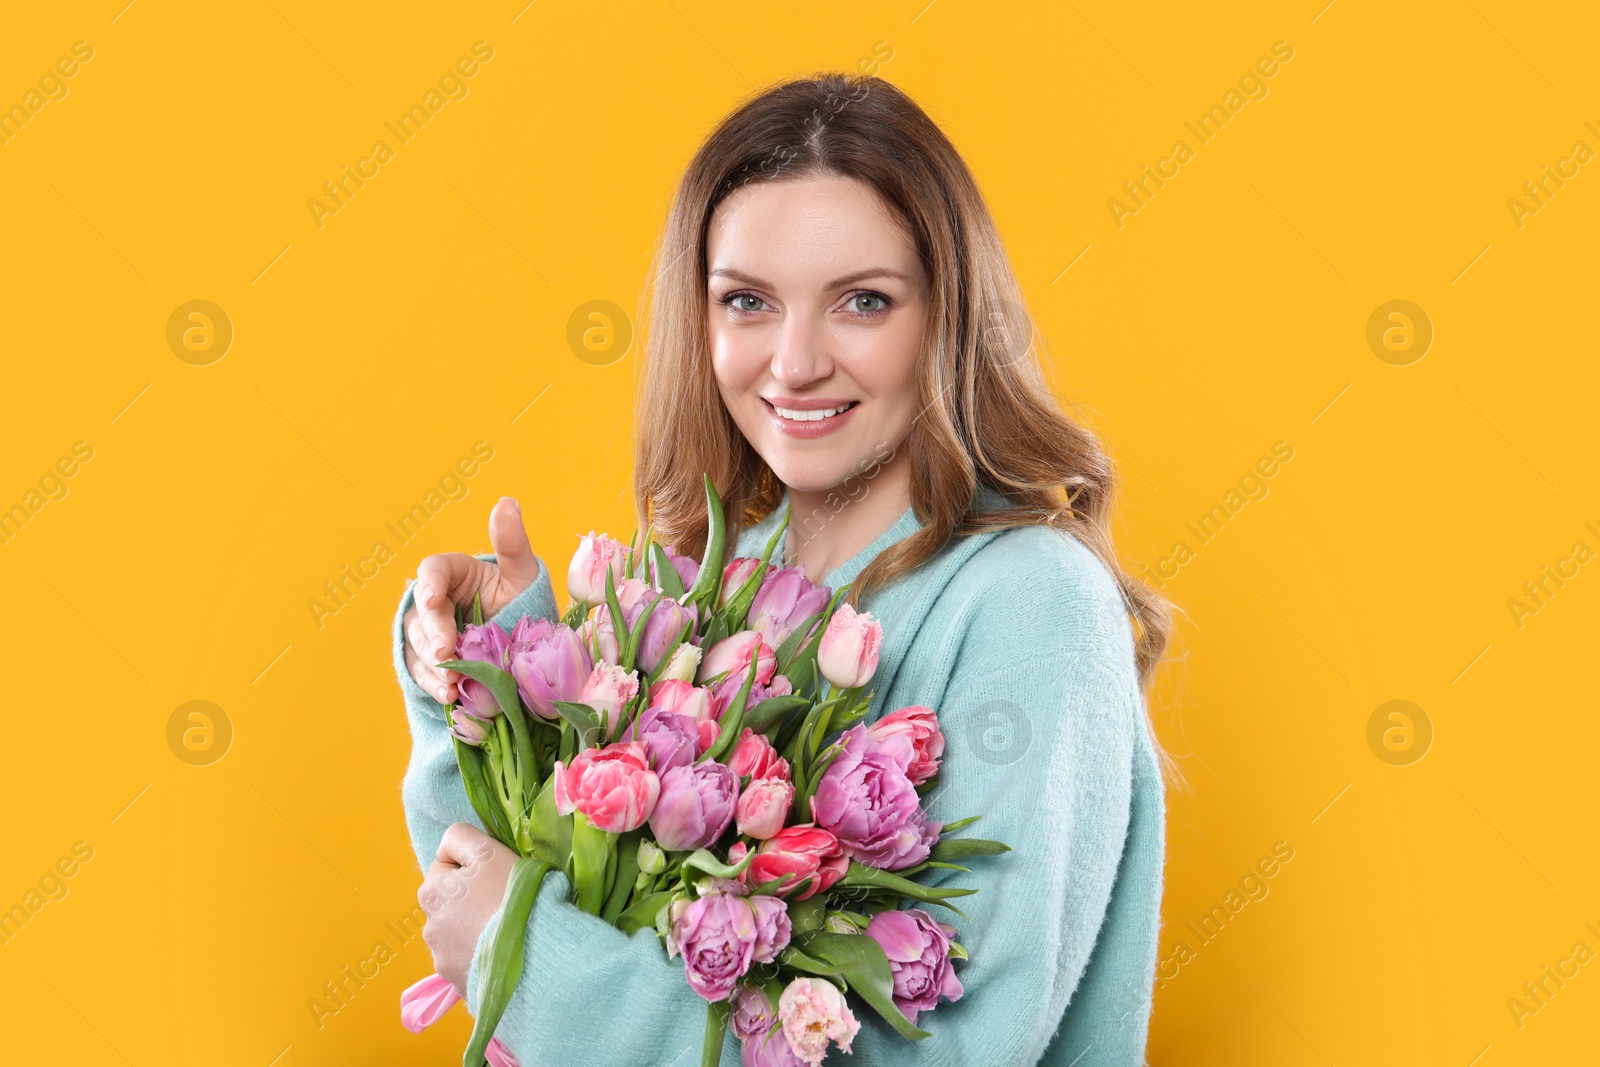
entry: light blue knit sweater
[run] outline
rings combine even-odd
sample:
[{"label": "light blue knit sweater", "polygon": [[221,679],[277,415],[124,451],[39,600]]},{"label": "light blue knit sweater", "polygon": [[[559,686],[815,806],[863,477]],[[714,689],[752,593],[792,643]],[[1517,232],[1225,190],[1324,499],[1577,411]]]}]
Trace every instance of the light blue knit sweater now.
[{"label": "light blue knit sweater", "polygon": [[[913,1044],[897,1034],[863,1005],[852,1057],[834,1049],[827,1062],[872,1067],[888,1065],[1134,1067],[1143,1064],[1157,947],[1165,838],[1163,791],[1137,681],[1131,628],[1112,577],[1077,539],[1042,526],[953,538],[935,558],[863,604],[885,627],[868,722],[905,705],[936,708],[947,739],[938,789],[924,803],[941,822],[982,815],[969,834],[1007,841],[1015,851],[971,862],[973,873],[931,870],[926,880],[981,888],[959,902],[970,922],[928,905],[942,921],[953,921],[972,958],[956,965],[966,994],[918,1020],[934,1036]],[[497,1033],[525,1067],[692,1065],[699,1063],[706,1008],[651,930],[631,937],[568,904],[569,881],[557,872],[545,881],[526,933],[526,969]],[[421,868],[430,866],[445,828],[458,821],[480,826],[464,793],[440,705],[414,683],[404,665],[401,619],[414,601],[409,584],[392,626],[393,662],[403,690],[414,746],[402,793],[407,823]],[[909,507],[882,536],[823,579],[834,588],[853,580],[879,552],[919,528]],[[522,615],[559,617],[547,569],[494,619],[508,631]],[[739,537],[738,555],[758,557],[789,499]],[[739,1067],[739,1041],[728,1036],[721,1067]],[[477,1010],[479,978],[475,967],[468,981],[468,1007]],[[985,486],[975,500],[982,510],[998,505],[999,496]]]}]

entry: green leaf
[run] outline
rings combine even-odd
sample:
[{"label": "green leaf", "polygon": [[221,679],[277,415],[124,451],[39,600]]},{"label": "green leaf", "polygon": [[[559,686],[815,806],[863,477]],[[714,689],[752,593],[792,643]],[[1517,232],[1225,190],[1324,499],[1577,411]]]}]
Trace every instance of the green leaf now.
[{"label": "green leaf", "polygon": [[723,569],[725,545],[725,517],[721,501],[708,475],[702,474],[707,500],[708,522],[708,536],[705,550],[695,582],[686,595],[685,602],[703,602],[714,608],[717,603]]},{"label": "green leaf", "polygon": [[480,593],[476,591],[474,593],[471,612],[472,624],[481,626],[484,620],[483,615]]},{"label": "green leaf", "polygon": [[686,622],[675,639],[669,644],[657,665],[648,674],[645,680],[647,684],[655,684],[670,664],[673,656],[687,639],[692,630],[694,623],[692,619]]},{"label": "green leaf", "polygon": [[1011,851],[1010,846],[996,840],[959,838],[948,840],[941,840],[931,849],[930,861],[954,862],[972,856],[991,856]]},{"label": "green leaf", "polygon": [[663,547],[653,542],[650,545],[650,553],[654,562],[658,586],[664,594],[675,599],[682,597],[685,591],[681,576],[672,564],[669,556]]},{"label": "green leaf", "polygon": [[648,894],[631,904],[616,917],[615,925],[630,936],[637,931],[655,926],[658,914],[663,908],[668,906],[677,893],[673,891],[663,891]]},{"label": "green leaf", "polygon": [[572,856],[574,871],[573,875],[575,902],[582,910],[598,916],[601,912],[604,901],[606,871],[614,845],[611,834],[591,825],[579,810],[572,813]]},{"label": "green leaf", "polygon": [[499,914],[500,920],[491,942],[487,944],[488,956],[479,958],[480,990],[479,1010],[463,1060],[463,1067],[484,1067],[485,1052],[522,974],[526,927],[544,877],[552,869],[550,864],[525,858],[515,864],[509,877]]},{"label": "green leaf", "polygon": [[641,832],[635,830],[622,834],[619,838],[614,853],[616,860],[615,869],[611,876],[612,885],[600,917],[615,926],[616,920],[626,905],[639,871],[637,855]]},{"label": "green leaf", "polygon": [[941,837],[945,836],[963,829],[979,820],[982,816],[974,816],[944,824],[941,828]]},{"label": "green leaf", "polygon": [[626,640],[620,651],[620,665],[625,672],[634,670],[647,619],[661,602],[661,597],[649,597],[643,609],[631,628],[629,628]]},{"label": "green leaf", "polygon": [[716,1067],[720,1062],[725,1041],[731,1009],[728,1001],[708,1002],[707,1009],[707,1017],[702,1054],[702,1067]]},{"label": "green leaf", "polygon": [[948,902],[949,898],[976,894],[977,889],[952,887],[948,888],[926,886],[895,874],[863,865],[851,859],[846,876],[835,884],[887,890],[922,902],[937,904],[948,908],[965,918],[969,917],[954,905]]},{"label": "green leaf", "polygon": [[793,710],[807,706],[810,702],[809,698],[796,694],[791,695],[771,697],[759,702],[745,713],[743,725],[750,727],[754,732],[763,733],[774,723]]},{"label": "green leaf", "polygon": [[730,866],[717,859],[715,855],[705,848],[694,851],[682,861],[681,867],[686,872],[691,869],[697,869],[711,876],[728,879],[737,878],[749,865],[756,855],[755,849],[749,849],[744,857],[738,864]]},{"label": "green leaf", "polygon": [[911,1040],[919,1040],[931,1035],[910,1022],[893,1001],[893,976],[887,958],[878,942],[867,936],[818,931],[796,937],[800,950],[811,957],[840,968],[837,972],[855,992],[901,1035]]},{"label": "green leaf", "polygon": [[571,854],[573,815],[562,816],[556,810],[554,796],[554,776],[545,780],[532,806],[529,816],[530,857],[548,862],[558,869],[564,869]]},{"label": "green leaf", "polygon": [[599,711],[586,704],[564,701],[553,701],[552,705],[562,720],[572,725],[576,733],[578,751],[599,745],[601,741],[603,726],[603,720]]},{"label": "green leaf", "polygon": [[476,814],[485,830],[507,847],[517,850],[517,843],[506,814],[487,778],[486,756],[480,748],[466,744],[452,735],[457,759],[465,790]]}]

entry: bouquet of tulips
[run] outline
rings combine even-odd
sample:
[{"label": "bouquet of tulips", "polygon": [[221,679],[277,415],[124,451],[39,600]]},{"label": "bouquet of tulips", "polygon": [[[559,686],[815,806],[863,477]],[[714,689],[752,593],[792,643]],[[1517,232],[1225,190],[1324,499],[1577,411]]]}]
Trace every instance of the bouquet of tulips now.
[{"label": "bouquet of tulips", "polygon": [[[744,1042],[746,1064],[820,1065],[831,1043],[848,1050],[859,1025],[846,994],[851,993],[910,1040],[928,1037],[917,1016],[963,991],[950,961],[966,957],[953,928],[910,902],[958,910],[949,900],[977,890],[929,887],[913,880],[917,873],[1008,850],[1001,842],[951,836],[976,819],[943,824],[928,819],[920,799],[935,783],[945,741],[934,710],[908,706],[865,725],[883,630],[875,619],[841,602],[845,591],[812,585],[799,569],[768,564],[789,523],[786,514],[760,557],[726,560],[722,502],[706,477],[709,536],[700,562],[637,535],[629,545],[592,533],[582,539],[567,575],[572,604],[559,623],[524,616],[510,634],[483,619],[477,602],[461,625],[460,658],[437,665],[462,674],[459,703],[446,709],[467,794],[485,829],[517,853],[496,929],[477,961],[483,996],[464,1065],[516,1063],[492,1036],[521,974],[525,927],[544,875],[554,868],[568,873],[576,906],[627,932],[655,929],[671,958],[682,957],[687,985],[708,1003],[703,1065],[717,1064],[729,1028]],[[403,1020],[419,1031],[460,998],[434,975],[403,996]]]}]

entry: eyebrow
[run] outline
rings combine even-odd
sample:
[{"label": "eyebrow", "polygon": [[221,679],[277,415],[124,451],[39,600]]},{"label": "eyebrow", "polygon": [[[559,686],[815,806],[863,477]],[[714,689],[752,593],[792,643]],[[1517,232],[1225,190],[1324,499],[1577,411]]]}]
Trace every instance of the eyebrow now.
[{"label": "eyebrow", "polygon": [[[824,288],[828,290],[837,289],[866,279],[885,277],[907,282],[911,280],[903,272],[883,267],[873,267],[847,274],[830,282]],[[717,268],[709,273],[713,277],[726,277],[763,288],[772,289],[777,287],[771,283],[731,267]]]}]

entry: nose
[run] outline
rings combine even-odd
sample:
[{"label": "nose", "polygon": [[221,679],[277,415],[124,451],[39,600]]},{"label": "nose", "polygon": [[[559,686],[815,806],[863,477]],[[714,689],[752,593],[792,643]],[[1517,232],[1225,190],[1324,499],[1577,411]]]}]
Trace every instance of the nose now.
[{"label": "nose", "polygon": [[832,359],[826,352],[827,344],[823,324],[809,314],[799,313],[786,316],[777,333],[771,361],[771,369],[774,379],[785,388],[797,389],[830,376],[832,369]]}]

